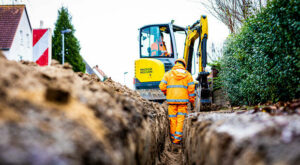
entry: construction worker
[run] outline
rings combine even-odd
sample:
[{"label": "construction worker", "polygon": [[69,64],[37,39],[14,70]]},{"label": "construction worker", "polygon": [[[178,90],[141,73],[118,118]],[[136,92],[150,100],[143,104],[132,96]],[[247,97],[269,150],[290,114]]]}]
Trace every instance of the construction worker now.
[{"label": "construction worker", "polygon": [[159,88],[166,96],[168,104],[168,112],[170,124],[170,132],[172,143],[176,144],[180,144],[182,139],[183,132],[183,128],[184,120],[187,114],[187,102],[191,102],[194,107],[195,95],[195,85],[192,77],[190,73],[186,69],[186,62],[182,59],[177,59],[175,62],[175,66],[168,72],[164,76],[160,83]]},{"label": "construction worker", "polygon": [[164,37],[162,33],[160,33],[160,39],[156,39],[154,43],[151,44],[151,55],[154,56],[170,56],[170,55],[167,51],[166,46],[164,41]]}]

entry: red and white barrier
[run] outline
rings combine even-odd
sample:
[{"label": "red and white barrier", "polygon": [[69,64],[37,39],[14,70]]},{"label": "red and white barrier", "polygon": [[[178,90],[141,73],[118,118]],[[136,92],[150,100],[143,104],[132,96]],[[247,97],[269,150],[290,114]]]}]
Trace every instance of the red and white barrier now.
[{"label": "red and white barrier", "polygon": [[34,62],[35,62],[41,66],[51,65],[49,64],[51,64],[52,54],[51,55],[52,46],[51,29],[34,29],[33,32],[33,58]]}]

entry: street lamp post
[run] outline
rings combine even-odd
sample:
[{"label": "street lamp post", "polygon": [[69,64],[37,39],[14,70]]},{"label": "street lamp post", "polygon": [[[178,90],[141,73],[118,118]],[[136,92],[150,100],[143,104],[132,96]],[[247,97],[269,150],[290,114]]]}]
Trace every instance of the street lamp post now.
[{"label": "street lamp post", "polygon": [[125,75],[129,72],[124,72],[124,85],[126,85],[125,80]]},{"label": "street lamp post", "polygon": [[69,29],[65,29],[67,30],[63,30],[61,31],[62,39],[62,64],[64,64],[64,35],[65,33],[69,33],[73,30]]}]

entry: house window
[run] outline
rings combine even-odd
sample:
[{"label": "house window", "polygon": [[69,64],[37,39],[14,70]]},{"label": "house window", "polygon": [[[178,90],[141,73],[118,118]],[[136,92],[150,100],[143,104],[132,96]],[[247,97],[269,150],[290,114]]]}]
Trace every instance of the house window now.
[{"label": "house window", "polygon": [[30,40],[28,32],[26,35],[27,43],[27,47],[30,48]]},{"label": "house window", "polygon": [[21,45],[25,44],[23,43],[24,41],[23,36],[23,32],[24,31],[20,30],[20,45]]}]

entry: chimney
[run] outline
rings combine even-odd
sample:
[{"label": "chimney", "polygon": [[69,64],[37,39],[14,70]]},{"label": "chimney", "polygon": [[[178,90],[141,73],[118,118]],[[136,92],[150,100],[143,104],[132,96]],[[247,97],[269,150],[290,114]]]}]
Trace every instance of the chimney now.
[{"label": "chimney", "polygon": [[40,21],[40,29],[42,29],[44,24],[44,23],[41,19]]}]

